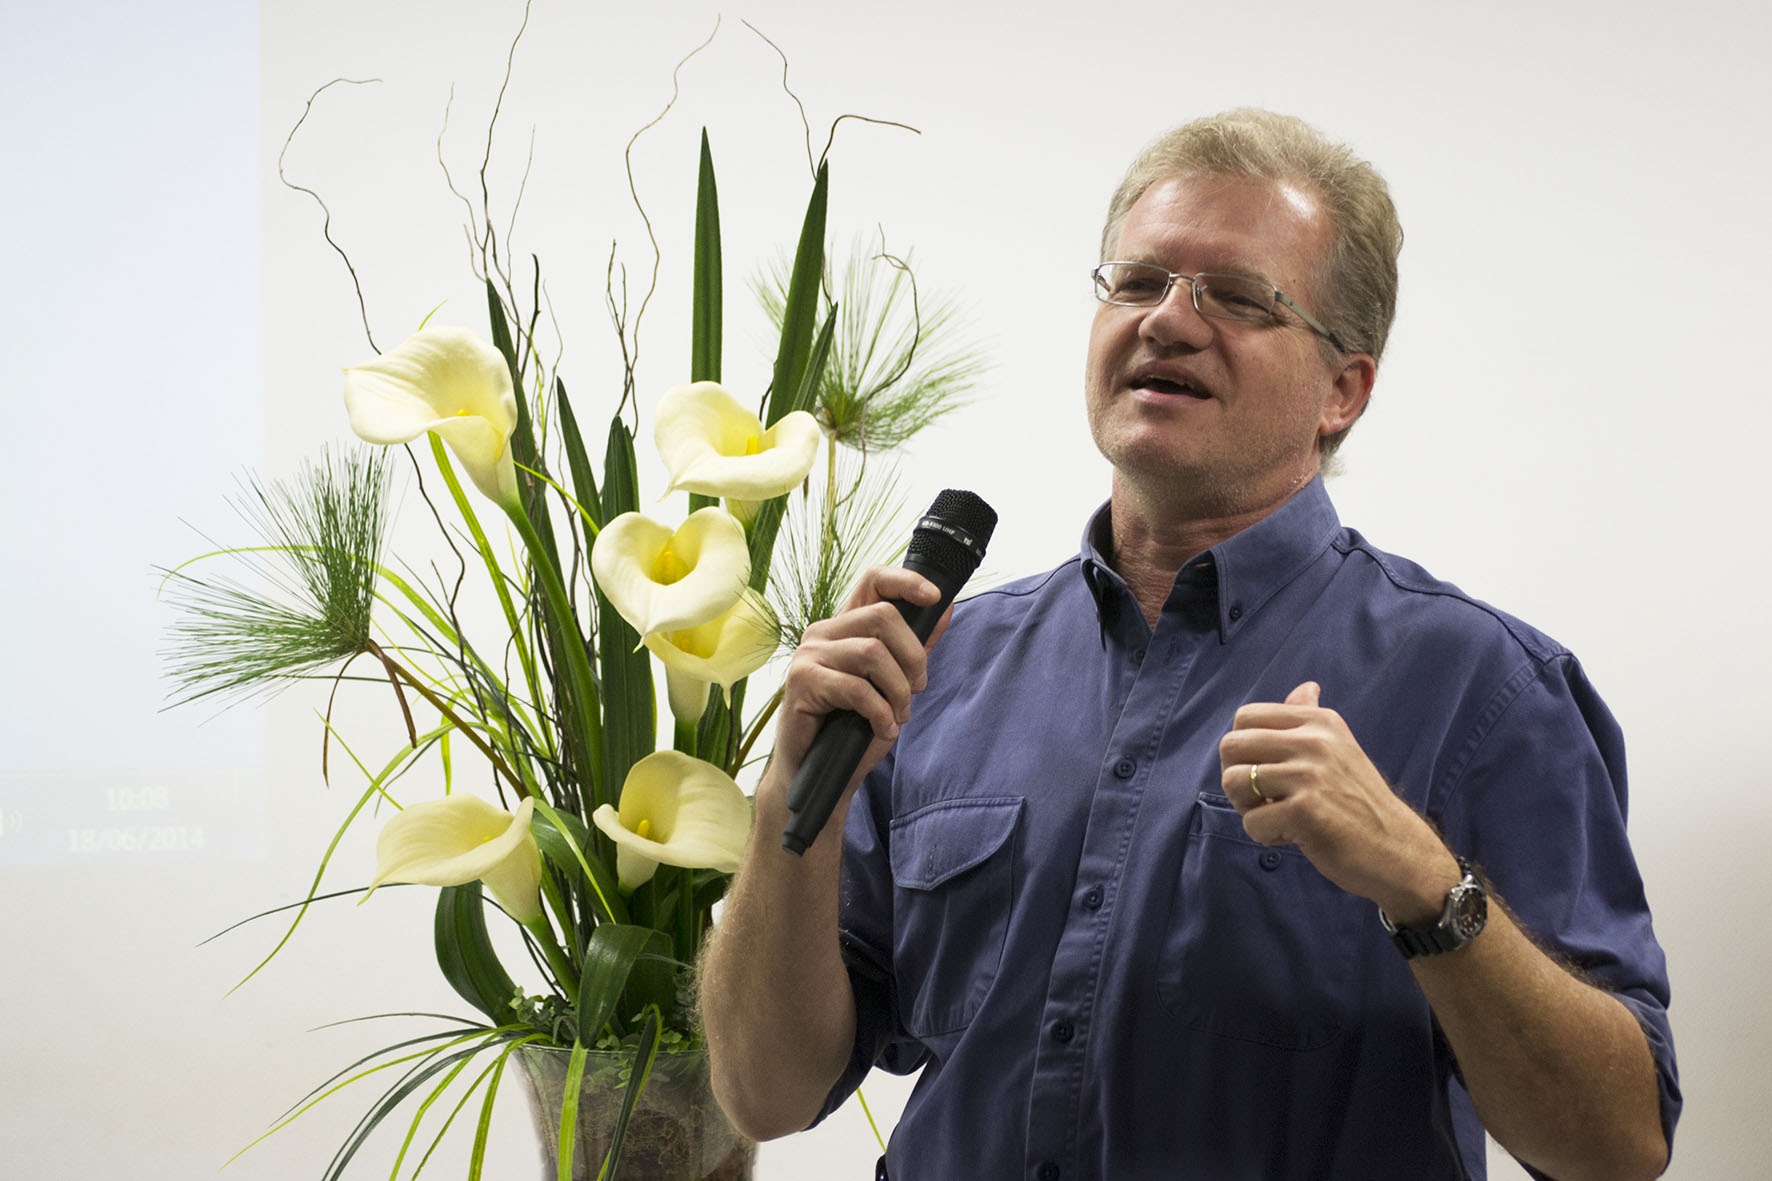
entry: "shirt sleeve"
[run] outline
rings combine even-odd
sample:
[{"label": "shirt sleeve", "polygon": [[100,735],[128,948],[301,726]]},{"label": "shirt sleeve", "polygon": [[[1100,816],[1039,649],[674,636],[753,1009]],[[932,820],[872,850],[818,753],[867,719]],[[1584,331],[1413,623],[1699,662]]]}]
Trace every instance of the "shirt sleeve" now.
[{"label": "shirt sleeve", "polygon": [[844,833],[844,849],[839,904],[839,940],[855,1001],[856,1035],[849,1063],[814,1121],[814,1126],[841,1107],[875,1066],[906,1075],[922,1065],[926,1052],[899,1022],[892,965],[893,888],[887,839],[893,754],[889,754],[866,778],[850,809]]},{"label": "shirt sleeve", "polygon": [[1565,652],[1520,671],[1482,708],[1467,740],[1444,769],[1429,811],[1455,851],[1476,861],[1519,922],[1545,947],[1593,983],[1615,994],[1640,1023],[1657,1067],[1662,1127],[1670,1148],[1682,1101],[1668,1012],[1670,993],[1665,956],[1655,937],[1643,883],[1626,834],[1627,792],[1623,738],[1620,729],[1574,657]]}]

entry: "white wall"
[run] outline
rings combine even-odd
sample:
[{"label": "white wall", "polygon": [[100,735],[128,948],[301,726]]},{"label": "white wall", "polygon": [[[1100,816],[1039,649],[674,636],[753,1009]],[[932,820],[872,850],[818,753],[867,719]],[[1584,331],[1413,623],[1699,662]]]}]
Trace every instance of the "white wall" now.
[{"label": "white wall", "polygon": [[[1393,184],[1407,231],[1401,312],[1372,411],[1354,434],[1334,495],[1351,525],[1564,639],[1587,664],[1631,737],[1634,836],[1672,970],[1687,1106],[1671,1178],[1750,1177],[1772,1151],[1763,1105],[1772,1053],[1771,954],[1755,917],[1772,881],[1761,847],[1772,825],[1763,747],[1766,553],[1761,452],[1772,433],[1772,392],[1751,350],[1766,336],[1768,154],[1761,55],[1772,21],[1748,4],[1545,3],[955,4],[926,0],[832,6],[762,0],[726,10],[714,46],[683,70],[681,106],[636,150],[636,172],[670,258],[641,361],[643,399],[681,378],[685,249],[697,129],[711,127],[728,230],[728,382],[755,389],[767,368],[737,282],[798,227],[806,156],[774,55],[739,22],[747,18],[782,46],[819,144],[836,114],[860,112],[922,131],[844,124],[832,159],[834,236],[883,230],[894,249],[916,247],[925,284],[962,290],[994,367],[976,405],[920,446],[906,476],[913,506],[947,483],[974,488],[1004,513],[988,565],[1001,576],[1049,565],[1070,550],[1106,479],[1084,431],[1078,393],[1098,221],[1120,169],[1144,140],[1191,115],[1249,103],[1300,113],[1376,161]],[[345,439],[337,368],[367,356],[351,288],[308,200],[277,185],[276,154],[312,90],[334,76],[381,80],[324,94],[288,159],[296,176],[325,190],[384,348],[444,299],[443,320],[483,321],[434,145],[451,82],[457,95],[445,152],[460,165],[474,153],[520,12],[514,1],[268,0],[258,8],[211,0],[141,5],[85,0],[52,16],[0,7],[0,200],[12,261],[0,304],[9,342],[6,591],[14,642],[0,723],[12,759],[0,772],[0,1177],[205,1177],[309,1087],[385,1039],[365,1027],[301,1031],[362,1013],[459,1007],[429,963],[427,901],[417,890],[321,908],[264,976],[223,996],[276,939],[265,924],[195,948],[233,919],[300,897],[354,787],[318,784],[317,691],[208,722],[209,709],[159,715],[150,566],[206,548],[177,521],[238,541],[222,497],[241,468],[282,476],[324,442]],[[668,97],[671,66],[714,27],[708,0],[648,6],[537,0],[493,153],[494,206],[506,211],[533,130],[533,171],[516,221],[518,250],[539,252],[570,351],[563,370],[587,419],[607,414],[617,370],[600,301],[611,239],[633,272],[645,259],[622,175],[621,145]],[[183,774],[186,828],[211,809],[228,845],[171,856],[9,857],[103,791]],[[763,1150],[766,1177],[868,1176],[875,1149],[854,1105],[821,1130]],[[360,1108],[347,1094],[240,1159],[230,1177],[315,1176]],[[534,1152],[515,1098],[495,1137],[496,1176],[528,1176]],[[353,838],[340,853],[339,885],[360,881],[369,844]],[[880,1077],[867,1090],[888,1123],[904,1086]]]}]

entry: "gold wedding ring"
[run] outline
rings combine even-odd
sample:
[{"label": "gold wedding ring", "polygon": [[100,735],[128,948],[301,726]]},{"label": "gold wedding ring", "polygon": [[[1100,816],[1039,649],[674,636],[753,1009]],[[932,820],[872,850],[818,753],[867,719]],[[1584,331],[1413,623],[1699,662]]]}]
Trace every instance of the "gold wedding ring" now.
[{"label": "gold wedding ring", "polygon": [[1262,792],[1258,783],[1258,764],[1251,764],[1249,776],[1249,786],[1259,804],[1265,804],[1269,800]]}]

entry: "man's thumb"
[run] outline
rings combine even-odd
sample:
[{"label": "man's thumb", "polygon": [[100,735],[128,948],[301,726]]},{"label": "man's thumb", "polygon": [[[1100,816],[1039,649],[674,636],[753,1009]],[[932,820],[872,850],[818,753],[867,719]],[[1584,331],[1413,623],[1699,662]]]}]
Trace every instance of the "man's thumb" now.
[{"label": "man's thumb", "polygon": [[1315,681],[1308,681],[1299,685],[1290,692],[1285,701],[1285,705],[1316,707],[1319,703],[1320,687]]}]

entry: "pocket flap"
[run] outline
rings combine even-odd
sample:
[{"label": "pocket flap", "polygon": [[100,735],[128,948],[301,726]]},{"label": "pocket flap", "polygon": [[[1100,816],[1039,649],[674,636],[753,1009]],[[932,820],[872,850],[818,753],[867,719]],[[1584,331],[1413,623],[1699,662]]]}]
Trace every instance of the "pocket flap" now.
[{"label": "pocket flap", "polygon": [[1019,823],[1023,802],[1019,797],[952,801],[933,804],[890,822],[890,862],[895,883],[902,888],[931,890],[983,862],[1003,847]]}]

